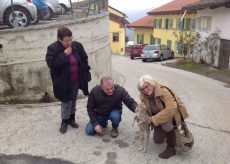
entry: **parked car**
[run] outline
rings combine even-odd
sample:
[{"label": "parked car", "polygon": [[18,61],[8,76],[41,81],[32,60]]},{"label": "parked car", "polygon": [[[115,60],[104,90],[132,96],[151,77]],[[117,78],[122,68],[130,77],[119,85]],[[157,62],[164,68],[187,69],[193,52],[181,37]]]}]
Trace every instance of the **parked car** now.
[{"label": "parked car", "polygon": [[135,44],[137,45],[130,45],[130,58],[133,59],[136,57],[141,57],[141,56],[143,52],[142,52],[144,45],[140,44]]},{"label": "parked car", "polygon": [[174,52],[169,48],[165,45],[161,45],[157,44],[159,45],[155,44],[157,45],[148,45],[144,47],[142,56],[140,57],[142,57],[142,61],[144,62],[150,59],[156,59],[162,61],[165,59],[169,59],[169,58],[173,59],[174,57]]},{"label": "parked car", "polygon": [[59,4],[59,0],[46,0],[46,2],[48,6],[51,16],[51,17],[55,14],[61,14],[61,6]]},{"label": "parked car", "polygon": [[0,23],[6,24],[10,27],[14,28],[15,27],[24,27],[29,25],[31,21],[33,21],[37,20],[37,10],[35,6],[32,2],[32,0],[13,0],[13,4],[11,6],[11,1],[9,0],[0,0]]},{"label": "parked car", "polygon": [[70,11],[71,7],[70,2],[69,0],[59,0],[59,4],[61,7],[61,14],[65,14],[66,12]]}]

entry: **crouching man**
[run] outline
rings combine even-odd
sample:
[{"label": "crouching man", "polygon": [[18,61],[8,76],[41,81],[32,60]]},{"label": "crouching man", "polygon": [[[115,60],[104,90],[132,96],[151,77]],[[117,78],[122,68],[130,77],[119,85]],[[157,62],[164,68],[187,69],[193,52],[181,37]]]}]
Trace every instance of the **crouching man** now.
[{"label": "crouching man", "polygon": [[108,121],[109,119],[112,123],[112,130],[110,134],[113,138],[117,137],[118,135],[118,130],[119,124],[121,120],[122,110],[122,102],[134,113],[137,106],[137,105],[136,101],[132,98],[130,96],[126,90],[121,86],[117,84],[114,84],[113,78],[109,77],[103,77],[101,80],[101,85],[99,85],[93,88],[89,95],[87,105],[87,109],[90,120],[85,129],[87,134],[89,135],[100,134],[102,133],[102,128],[107,126]]}]

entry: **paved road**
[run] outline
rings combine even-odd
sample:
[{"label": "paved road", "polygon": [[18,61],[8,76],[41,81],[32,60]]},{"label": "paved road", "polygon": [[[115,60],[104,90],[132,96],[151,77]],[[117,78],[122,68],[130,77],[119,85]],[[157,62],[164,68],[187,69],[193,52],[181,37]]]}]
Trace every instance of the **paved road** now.
[{"label": "paved road", "polygon": [[[184,101],[188,107],[190,115],[189,121],[189,126],[194,133],[195,141],[194,149],[186,155],[179,156],[174,158],[178,163],[181,159],[184,162],[203,163],[228,163],[230,158],[230,118],[229,120],[230,112],[230,90],[229,86],[221,82],[196,74],[163,66],[158,62],[153,62],[143,63],[140,59],[134,60],[127,58],[117,56],[113,56],[113,69],[122,74],[125,78],[125,86],[134,97],[138,99],[138,92],[136,89],[137,82],[140,76],[144,74],[149,74],[151,75],[163,83],[168,85],[176,91]],[[169,60],[163,62],[171,62]]]},{"label": "paved road", "polygon": [[[189,108],[190,117],[187,121],[189,126],[195,137],[195,144],[193,150],[184,154],[179,154],[168,160],[163,160],[158,158],[158,154],[165,148],[165,144],[159,145],[155,145],[151,139],[149,145],[147,154],[140,153],[138,150],[139,141],[138,140],[138,126],[131,127],[133,119],[133,114],[125,107],[122,115],[122,121],[119,128],[119,137],[113,140],[110,136],[111,124],[105,131],[104,136],[87,137],[84,131],[85,126],[89,119],[85,108],[87,99],[78,100],[77,105],[77,121],[80,126],[77,130],[69,127],[67,133],[63,135],[59,133],[60,119],[60,103],[44,104],[14,105],[0,105],[0,164],[8,160],[8,164],[17,164],[26,163],[31,164],[42,157],[50,159],[55,158],[66,160],[74,163],[95,164],[150,164],[163,163],[176,164],[180,163],[215,164],[222,164],[229,163],[230,151],[230,122],[228,117],[230,116],[230,104],[229,100],[230,94],[230,88],[224,86],[226,84],[199,75],[183,71],[162,66],[157,62],[142,63],[141,60],[131,60],[125,57],[113,56],[112,62],[116,81],[123,84],[134,98],[138,101],[138,93],[136,86],[139,77],[143,74],[148,73],[173,88],[181,97]],[[26,154],[36,156],[34,160],[27,156],[15,156],[7,158],[2,158],[1,154],[11,155]]]}]

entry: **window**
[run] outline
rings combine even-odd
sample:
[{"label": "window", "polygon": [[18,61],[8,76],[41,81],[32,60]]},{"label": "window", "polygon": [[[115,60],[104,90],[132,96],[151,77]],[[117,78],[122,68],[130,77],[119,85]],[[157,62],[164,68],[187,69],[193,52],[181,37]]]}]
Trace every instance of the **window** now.
[{"label": "window", "polygon": [[137,43],[139,44],[143,44],[144,42],[144,34],[137,34]]},{"label": "window", "polygon": [[162,19],[155,19],[154,22],[154,28],[159,29],[163,28],[162,27]]},{"label": "window", "polygon": [[164,28],[167,29],[173,29],[173,19],[166,19],[168,18],[165,19]]},{"label": "window", "polygon": [[119,33],[113,33],[113,42],[119,42]]},{"label": "window", "polygon": [[196,19],[192,19],[191,22],[191,27],[192,31],[195,31],[196,29]]},{"label": "window", "polygon": [[168,24],[168,29],[173,29],[173,19],[169,19]]},{"label": "window", "polygon": [[211,31],[211,25],[212,17],[208,16],[201,16],[203,17],[198,17],[197,20],[197,28],[199,31],[203,31],[207,32]]},{"label": "window", "polygon": [[161,39],[159,38],[154,38],[154,44],[161,44]]},{"label": "window", "polygon": [[167,40],[167,48],[168,46],[171,50],[172,42],[171,40]]}]

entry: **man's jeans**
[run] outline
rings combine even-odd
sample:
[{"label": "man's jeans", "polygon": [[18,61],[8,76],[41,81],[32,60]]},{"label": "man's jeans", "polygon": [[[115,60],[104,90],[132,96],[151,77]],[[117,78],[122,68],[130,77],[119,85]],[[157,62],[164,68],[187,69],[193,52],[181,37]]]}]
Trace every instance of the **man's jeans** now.
[{"label": "man's jeans", "polygon": [[[113,129],[114,128],[118,128],[119,124],[121,120],[122,110],[113,110],[107,115],[98,115],[97,114],[96,119],[99,125],[104,126],[106,126],[106,122],[109,120],[111,120],[112,124]],[[85,130],[87,135],[94,135],[96,133],[94,129],[94,125],[90,122],[89,122],[86,127]]]}]

